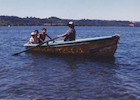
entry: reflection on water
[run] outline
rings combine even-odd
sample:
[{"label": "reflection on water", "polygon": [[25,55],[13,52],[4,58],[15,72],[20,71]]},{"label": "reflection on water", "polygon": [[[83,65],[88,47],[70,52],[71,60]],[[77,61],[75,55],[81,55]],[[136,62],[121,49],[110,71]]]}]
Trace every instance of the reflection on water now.
[{"label": "reflection on water", "polygon": [[36,60],[36,58],[40,58],[40,57],[45,59],[43,60],[47,59],[46,60],[54,58],[52,59],[60,59],[64,61],[69,65],[72,67],[74,66],[74,68],[76,64],[81,63],[82,64],[83,62],[83,64],[87,62],[96,63],[100,63],[111,64],[115,66],[115,57],[114,56],[110,57],[102,57],[94,56],[90,55],[92,56],[87,55],[89,56],[85,55],[65,55],[57,54],[59,55],[53,54],[55,55],[42,53],[36,52],[38,53],[34,52],[30,53],[32,52],[28,53],[27,51],[28,56],[29,54],[31,58],[34,58],[32,59],[33,61],[35,57]]},{"label": "reflection on water", "polygon": [[[36,67],[33,71],[34,75],[39,78],[39,84],[44,85],[49,84],[43,88],[48,88],[51,90],[51,92],[55,92],[56,97],[62,99],[68,99],[85,98],[90,99],[95,98],[94,94],[97,93],[97,98],[100,97],[103,91],[101,88],[101,90],[98,88],[102,87],[104,88],[108,86],[109,83],[111,85],[110,81],[117,81],[115,77],[117,68],[115,64],[115,58],[98,58],[86,56],[79,56],[57,55],[45,55],[41,53],[28,53],[28,56],[31,57],[32,60]],[[107,91],[105,89],[106,96],[109,95]],[[50,91],[46,91],[46,93],[49,93]],[[51,85],[51,89],[50,89],[50,85]],[[55,88],[55,90],[52,89]],[[109,88],[108,92],[110,90]],[[41,67],[40,65],[41,63]],[[63,97],[62,95],[63,93]]]}]

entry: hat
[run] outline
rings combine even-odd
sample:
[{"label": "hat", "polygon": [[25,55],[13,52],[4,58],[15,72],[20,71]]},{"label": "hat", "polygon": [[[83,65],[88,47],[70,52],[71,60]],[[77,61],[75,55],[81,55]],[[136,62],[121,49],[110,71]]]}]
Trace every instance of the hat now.
[{"label": "hat", "polygon": [[71,21],[67,24],[69,25],[73,25],[74,27],[74,23]]},{"label": "hat", "polygon": [[31,36],[35,35],[34,31],[33,33],[32,31]]}]

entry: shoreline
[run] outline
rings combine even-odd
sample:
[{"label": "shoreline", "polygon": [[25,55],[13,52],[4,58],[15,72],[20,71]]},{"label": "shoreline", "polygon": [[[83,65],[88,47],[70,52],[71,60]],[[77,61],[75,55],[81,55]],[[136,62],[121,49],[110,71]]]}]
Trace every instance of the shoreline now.
[{"label": "shoreline", "polygon": [[[56,25],[50,25],[46,26],[0,26],[1,27],[48,27],[52,26],[59,27],[65,27],[67,25],[62,26],[58,25],[60,26]],[[74,26],[77,27],[140,27],[138,26]]]},{"label": "shoreline", "polygon": [[0,26],[9,26],[7,27],[14,26],[67,26],[67,24],[69,21],[73,21],[75,24],[75,26],[89,26],[104,27],[140,27],[140,22],[128,21],[111,20],[101,20],[81,19],[77,20],[71,19],[63,19],[55,17],[45,18],[44,19],[29,17],[31,18],[26,17],[28,18],[22,18],[14,16],[0,16]]}]

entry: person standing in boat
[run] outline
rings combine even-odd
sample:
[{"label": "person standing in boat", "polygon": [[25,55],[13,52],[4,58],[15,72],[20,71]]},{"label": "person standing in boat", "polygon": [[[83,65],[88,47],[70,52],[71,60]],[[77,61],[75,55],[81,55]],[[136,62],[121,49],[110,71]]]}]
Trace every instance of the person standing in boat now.
[{"label": "person standing in boat", "polygon": [[49,39],[53,39],[46,33],[47,29],[45,28],[43,28],[42,31],[42,33],[40,33],[40,38],[39,36],[40,40],[40,43],[43,43],[45,41],[46,35]]},{"label": "person standing in boat", "polygon": [[61,35],[57,36],[58,37],[65,37],[64,40],[65,41],[74,41],[76,36],[76,32],[74,28],[74,23],[73,22],[69,22],[68,24],[69,30],[65,33]]}]

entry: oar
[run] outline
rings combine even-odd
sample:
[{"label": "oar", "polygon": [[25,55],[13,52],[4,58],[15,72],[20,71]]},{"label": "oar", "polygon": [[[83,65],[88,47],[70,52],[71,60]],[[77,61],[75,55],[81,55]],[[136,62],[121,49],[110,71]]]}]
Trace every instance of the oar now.
[{"label": "oar", "polygon": [[32,47],[23,51],[13,54],[12,56],[15,56],[20,54],[24,52],[26,52],[32,49],[39,47],[44,44],[50,41],[53,41],[59,37],[57,37],[52,39],[51,39],[47,41],[35,46],[36,47]]}]

